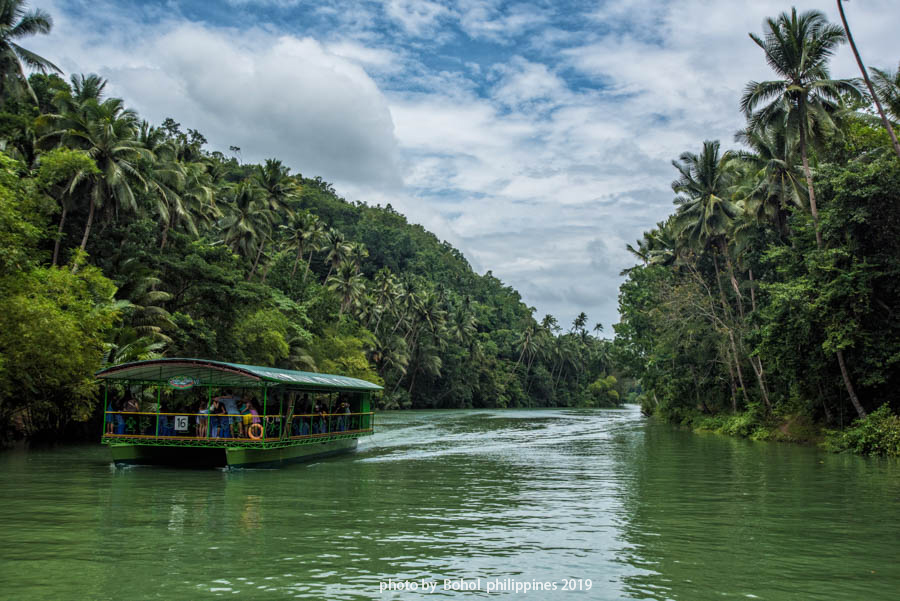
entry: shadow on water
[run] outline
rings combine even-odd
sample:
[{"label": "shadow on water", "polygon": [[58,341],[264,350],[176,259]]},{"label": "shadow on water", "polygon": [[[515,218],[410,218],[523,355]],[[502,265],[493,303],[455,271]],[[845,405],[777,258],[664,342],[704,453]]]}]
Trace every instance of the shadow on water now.
[{"label": "shadow on water", "polygon": [[423,592],[379,592],[380,581],[439,580],[434,596],[518,596],[508,593],[442,591],[442,579],[510,578],[529,582],[592,579],[591,591],[530,593],[534,599],[666,599],[761,598],[775,601],[805,599],[890,599],[900,583],[895,562],[899,492],[897,464],[821,454],[811,449],[696,435],[645,421],[631,408],[620,411],[469,411],[380,413],[378,435],[362,440],[357,453],[277,470],[177,470],[161,468],[111,469],[105,448],[93,445],[0,454],[0,518],[16,527],[0,530],[0,581],[20,599],[164,599],[173,601],[211,598],[418,599]]}]

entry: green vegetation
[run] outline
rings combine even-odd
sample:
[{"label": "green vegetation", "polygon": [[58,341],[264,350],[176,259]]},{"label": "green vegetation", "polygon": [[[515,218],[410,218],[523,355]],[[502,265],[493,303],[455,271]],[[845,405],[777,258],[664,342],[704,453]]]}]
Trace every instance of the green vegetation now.
[{"label": "green vegetation", "polygon": [[[644,411],[698,428],[760,439],[822,441],[823,428],[846,429],[828,434],[830,448],[898,455],[900,396],[900,164],[885,128],[856,81],[831,79],[827,61],[845,37],[844,30],[828,23],[817,10],[799,15],[794,11],[767,21],[763,37],[752,35],[778,79],[748,84],[741,103],[748,125],[735,136],[746,149],[722,152],[718,141],[705,141],[699,154],[685,152],[674,164],[679,176],[673,183],[676,211],[629,249],[640,259],[620,289],[621,323],[615,326],[617,355],[629,374],[640,379]],[[891,119],[897,120],[898,77],[876,69],[876,88]]]},{"label": "green vegetation", "polygon": [[[0,39],[0,51],[5,53],[0,119],[0,262],[0,443],[23,436],[56,438],[99,413],[93,372],[105,365],[163,356],[189,356],[355,376],[383,384],[382,408],[578,406],[617,404],[622,387],[611,374],[610,342],[599,338],[600,324],[590,330],[583,312],[565,332],[550,314],[538,324],[518,293],[490,274],[476,275],[460,252],[391,208],[344,201],[323,179],[294,174],[276,158],[255,166],[207,149],[204,135],[169,118],[158,127],[145,122],[120,99],[105,96],[106,81],[95,75],[73,75],[68,82],[55,74],[35,73],[28,80],[10,58],[17,55],[27,67],[53,69],[52,64]],[[33,21],[29,28],[2,29],[7,40],[50,30],[50,17],[39,11],[25,15],[21,2],[5,1],[1,13]]]}]

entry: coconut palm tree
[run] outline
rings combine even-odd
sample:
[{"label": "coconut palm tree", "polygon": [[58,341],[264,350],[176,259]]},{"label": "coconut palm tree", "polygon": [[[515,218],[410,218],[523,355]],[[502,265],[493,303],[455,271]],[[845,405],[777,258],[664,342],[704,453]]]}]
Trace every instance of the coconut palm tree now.
[{"label": "coconut palm tree", "polygon": [[343,234],[330,227],[323,237],[323,245],[320,249],[327,252],[326,259],[330,266],[328,274],[326,276],[326,282],[331,275],[335,267],[344,262],[350,250],[350,248]]},{"label": "coconut palm tree", "polygon": [[349,251],[348,255],[355,266],[357,273],[359,272],[363,261],[370,255],[364,244],[357,242],[351,242],[349,245]]},{"label": "coconut palm tree", "polygon": [[[728,319],[732,312],[723,290],[717,252],[724,256],[730,277],[736,291],[738,304],[742,302],[728,251],[726,239],[732,223],[739,214],[739,207],[726,197],[731,184],[733,172],[728,168],[732,155],[728,152],[721,155],[719,141],[705,141],[700,155],[689,152],[682,153],[678,161],[673,161],[673,166],[679,171],[680,177],[672,182],[672,189],[678,195],[674,201],[678,208],[675,215],[675,222],[683,240],[701,250],[710,249],[724,320]],[[740,359],[733,331],[729,326],[728,331],[733,363],[746,402],[748,402]],[[738,410],[735,403],[733,410]]]},{"label": "coconut palm tree", "polygon": [[396,278],[387,267],[383,267],[374,275],[374,289],[376,296],[374,303],[374,308],[366,325],[367,329],[371,323],[371,320],[377,313],[378,317],[372,332],[377,335],[380,323],[385,313],[392,309],[398,294],[398,282]]},{"label": "coconut palm tree", "polygon": [[296,254],[291,273],[291,279],[295,275],[299,262],[303,260],[303,254],[309,248],[309,260],[312,256],[312,251],[318,244],[320,235],[322,230],[320,220],[316,215],[312,214],[307,211],[303,211],[293,219],[289,225],[280,225],[287,237],[286,240],[290,245],[296,247]]},{"label": "coconut palm tree", "polygon": [[789,13],[783,13],[776,19],[766,19],[763,39],[751,32],[750,37],[765,52],[767,63],[781,79],[759,82],[749,81],[741,100],[741,107],[748,118],[750,129],[759,130],[774,126],[783,127],[788,134],[797,138],[804,173],[806,177],[810,210],[814,224],[818,249],[823,247],[819,219],[808,154],[809,145],[822,139],[825,134],[836,130],[833,115],[840,105],[842,94],[858,99],[863,96],[852,80],[830,79],[828,62],[838,45],[847,40],[841,27],[828,23],[821,11],[808,11],[798,16],[795,8]]},{"label": "coconut palm tree", "polygon": [[339,311],[339,317],[358,303],[365,291],[365,281],[364,277],[356,272],[355,267],[352,263],[346,261],[340,264],[335,274],[328,277],[326,284],[328,288],[337,292],[341,299],[341,303]]},{"label": "coconut palm tree", "polygon": [[284,166],[280,160],[274,159],[267,159],[264,164],[256,166],[255,178],[257,183],[265,192],[269,210],[278,215],[289,217],[294,216],[289,203],[294,198],[294,186],[289,174],[290,168]]},{"label": "coconut palm tree", "polygon": [[727,164],[731,157],[730,152],[720,156],[720,143],[716,141],[704,141],[701,153],[684,152],[672,164],[679,171],[680,177],[672,182],[672,188],[677,194],[675,201],[677,207],[676,216],[677,227],[682,236],[702,249],[709,245],[714,245],[725,255],[725,236],[731,222],[739,213],[738,207],[728,199],[727,192],[731,182]]},{"label": "coconut palm tree", "polygon": [[745,211],[758,222],[763,221],[772,223],[783,237],[788,234],[787,220],[790,205],[806,210],[808,201],[803,174],[798,168],[796,140],[787,136],[785,130],[770,127],[763,130],[743,129],[736,134],[735,139],[751,148],[752,152],[740,151],[734,153],[738,173],[733,192],[734,197],[743,202]]},{"label": "coconut palm tree", "polygon": [[[836,129],[833,117],[841,102],[841,95],[859,99],[863,94],[851,80],[831,80],[828,69],[828,62],[838,45],[846,41],[846,35],[842,28],[829,23],[820,11],[809,11],[798,16],[795,8],[790,14],[783,13],[776,19],[767,19],[764,40],[751,33],[750,37],[764,50],[768,64],[782,79],[772,81],[748,83],[741,101],[741,108],[748,117],[751,129],[760,129],[778,124],[798,139],[800,154],[807,185],[810,211],[813,220],[818,250],[824,249],[808,154],[808,146]],[[849,376],[842,350],[837,350],[836,354],[844,383],[851,401],[861,418],[867,414],[859,401]]]},{"label": "coconut palm tree", "polygon": [[7,94],[24,89],[37,105],[38,100],[27,78],[23,65],[33,70],[45,73],[50,70],[62,73],[61,69],[45,58],[19,45],[21,39],[38,34],[48,34],[52,27],[53,21],[49,14],[40,9],[28,10],[26,0],[0,0],[0,104]]},{"label": "coconut palm tree", "polygon": [[264,191],[252,182],[246,180],[237,184],[229,186],[221,193],[223,202],[221,207],[226,215],[222,220],[221,225],[225,235],[225,242],[233,251],[241,253],[245,258],[249,258],[261,247],[271,225],[272,215],[268,209]]},{"label": "coconut palm tree", "polygon": [[521,334],[516,342],[516,348],[520,349],[519,356],[513,370],[515,372],[523,359],[527,355],[532,355],[535,350],[535,331],[534,324],[529,324]]},{"label": "coconut palm tree", "polygon": [[139,159],[150,155],[137,138],[138,120],[135,112],[125,108],[121,99],[111,98],[101,102],[92,98],[66,112],[47,116],[53,130],[41,138],[55,140],[65,146],[84,150],[94,161],[101,174],[89,179],[89,211],[80,248],[85,249],[90,233],[96,209],[103,207],[111,208],[116,215],[121,211],[137,211],[136,190],[147,190],[147,182],[138,169]]}]

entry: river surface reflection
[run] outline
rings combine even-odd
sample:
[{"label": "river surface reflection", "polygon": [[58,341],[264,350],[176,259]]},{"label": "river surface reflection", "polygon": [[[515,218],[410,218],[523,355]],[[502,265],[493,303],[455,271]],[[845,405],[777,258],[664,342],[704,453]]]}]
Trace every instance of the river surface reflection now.
[{"label": "river surface reflection", "polygon": [[[184,471],[160,468],[112,469],[105,447],[93,445],[0,453],[0,519],[0,581],[5,598],[21,600],[258,599],[416,599],[438,597],[637,599],[700,601],[707,599],[824,600],[889,601],[900,597],[900,463],[826,454],[809,448],[698,435],[646,420],[632,407],[623,410],[459,411],[380,413],[378,434],[363,441],[355,454],[273,471]],[[556,589],[535,592],[487,591],[488,582],[506,586],[554,582]],[[419,591],[380,591],[387,580],[417,582]],[[480,580],[481,589],[462,592],[443,588],[445,578],[473,586]],[[422,592],[421,581],[438,583],[433,592]]]}]

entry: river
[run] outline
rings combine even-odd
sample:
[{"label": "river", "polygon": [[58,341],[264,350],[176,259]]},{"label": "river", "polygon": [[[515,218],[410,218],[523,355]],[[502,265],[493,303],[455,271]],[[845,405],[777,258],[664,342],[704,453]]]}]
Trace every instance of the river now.
[{"label": "river", "polygon": [[[472,598],[713,600],[722,599],[887,601],[900,598],[900,463],[830,454],[799,446],[699,435],[647,420],[631,407],[620,410],[575,410],[396,412],[379,414],[377,435],[362,440],[357,453],[273,471],[186,471],[158,468],[113,469],[105,447],[90,445],[0,452],[0,592],[0,597],[22,601],[41,600],[368,599]],[[525,585],[544,589],[521,593]]]}]

